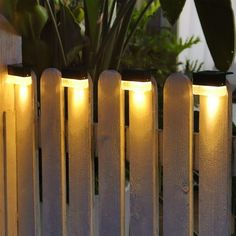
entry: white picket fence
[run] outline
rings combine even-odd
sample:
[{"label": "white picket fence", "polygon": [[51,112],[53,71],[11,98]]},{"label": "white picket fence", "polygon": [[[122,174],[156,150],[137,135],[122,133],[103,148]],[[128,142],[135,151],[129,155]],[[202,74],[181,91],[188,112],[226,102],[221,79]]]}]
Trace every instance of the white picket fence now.
[{"label": "white picket fence", "polygon": [[[6,83],[6,64],[21,63],[21,39],[12,32],[8,23],[1,19],[0,26],[0,133],[1,137],[0,148],[0,235],[9,235],[29,236],[37,235],[50,236],[85,236],[89,235],[110,236],[150,236],[154,235],[177,236],[193,235],[195,221],[197,220],[199,236],[227,236],[233,233],[231,209],[231,170],[232,166],[231,153],[231,94],[218,98],[219,110],[208,112],[208,97],[200,97],[200,134],[193,134],[193,97],[191,80],[180,74],[174,74],[168,78],[164,91],[164,124],[163,131],[158,131],[157,98],[157,89],[153,79],[152,90],[144,93],[141,101],[137,104],[135,92],[129,91],[129,126],[125,128],[124,115],[124,92],[121,88],[121,75],[114,71],[105,71],[100,75],[98,89],[98,124],[93,124],[92,106],[93,102],[92,83],[89,78],[89,88],[83,90],[82,94],[71,88],[67,89],[68,118],[65,117],[64,87],[62,86],[61,73],[55,69],[47,69],[41,77],[40,112],[36,97],[36,78],[32,72],[32,85],[25,87],[23,93],[21,86]],[[193,169],[199,171],[199,182],[198,217],[194,208]],[[99,195],[95,196],[94,189],[94,152],[98,156],[99,168]],[[130,170],[129,191],[125,193],[125,158],[129,160]],[[160,174],[161,166],[163,166],[163,204],[159,204]],[[42,174],[42,202],[39,196],[39,174]],[[42,165],[39,169],[40,156],[42,160]],[[66,183],[66,175],[68,179],[69,189]],[[66,159],[69,167],[66,172]],[[213,112],[217,119],[212,118]],[[69,204],[66,198],[69,194]]]}]

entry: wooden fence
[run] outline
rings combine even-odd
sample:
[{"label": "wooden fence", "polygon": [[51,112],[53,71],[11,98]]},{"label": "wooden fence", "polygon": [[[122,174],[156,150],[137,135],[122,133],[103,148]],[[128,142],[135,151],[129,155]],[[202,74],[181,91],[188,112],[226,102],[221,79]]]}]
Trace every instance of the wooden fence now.
[{"label": "wooden fence", "polygon": [[[20,49],[21,39],[12,32],[6,22],[2,19],[0,25],[6,25],[0,29],[0,119],[0,235],[9,235],[31,236],[36,235],[51,236],[80,235],[121,236],[126,235],[145,236],[154,235],[177,236],[192,235],[195,230],[202,236],[223,236],[233,234],[231,207],[231,169],[235,167],[231,159],[231,97],[229,89],[227,95],[220,97],[212,104],[206,96],[200,96],[200,134],[193,134],[193,96],[191,80],[180,74],[174,74],[167,79],[164,91],[164,124],[163,131],[158,131],[157,98],[157,87],[152,79],[152,89],[139,95],[134,91],[129,91],[129,126],[125,127],[124,116],[124,92],[122,88],[121,75],[115,71],[105,71],[100,75],[98,87],[98,124],[93,124],[92,107],[93,103],[92,82],[88,78],[88,87],[83,89],[64,88],[60,71],[53,69],[48,69],[42,74],[40,90],[40,105],[37,101],[35,73],[31,74],[32,84],[27,86],[7,84],[7,64],[21,63],[21,54]],[[98,156],[98,196],[94,192],[95,175],[94,170],[94,156]],[[193,171],[199,172],[199,191],[194,192]],[[129,182],[125,181],[125,159],[129,161]],[[235,148],[236,141],[232,140]],[[130,189],[127,194],[126,189]]]}]

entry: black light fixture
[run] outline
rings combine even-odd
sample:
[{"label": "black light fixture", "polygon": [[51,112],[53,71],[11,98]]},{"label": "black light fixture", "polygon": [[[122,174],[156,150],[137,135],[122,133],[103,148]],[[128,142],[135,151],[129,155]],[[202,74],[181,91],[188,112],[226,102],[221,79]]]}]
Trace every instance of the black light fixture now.
[{"label": "black light fixture", "polygon": [[31,72],[31,68],[23,65],[24,64],[14,64],[12,65],[8,65],[7,67],[8,71],[8,75],[6,81],[6,83],[14,84],[19,85],[25,85],[23,86],[31,85],[32,83]]}]

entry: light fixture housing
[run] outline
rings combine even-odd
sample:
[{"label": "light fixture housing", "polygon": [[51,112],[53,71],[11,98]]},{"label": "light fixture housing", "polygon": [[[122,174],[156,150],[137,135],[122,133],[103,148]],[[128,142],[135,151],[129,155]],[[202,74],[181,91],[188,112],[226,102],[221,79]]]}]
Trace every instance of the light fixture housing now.
[{"label": "light fixture housing", "polygon": [[6,79],[6,83],[12,84],[19,85],[27,86],[32,84],[31,72],[31,68],[23,65],[24,64],[14,64],[12,65],[8,65],[7,67],[8,71],[8,75]]},{"label": "light fixture housing", "polygon": [[215,96],[224,96],[227,94],[226,79],[226,75],[231,74],[232,74],[232,72],[212,71],[203,71],[199,72],[193,73],[193,94],[197,95],[208,96],[214,95]]},{"label": "light fixture housing", "polygon": [[82,69],[72,69],[68,68],[70,69],[64,69],[61,71],[62,75],[62,86],[65,87],[83,89],[85,89],[89,87],[88,75],[86,71]]},{"label": "light fixture housing", "polygon": [[122,77],[121,88],[124,90],[139,92],[143,92],[150,91],[152,88],[152,84],[151,80],[152,74],[151,75],[152,70],[133,69],[129,69],[127,70],[123,70],[121,73]]}]

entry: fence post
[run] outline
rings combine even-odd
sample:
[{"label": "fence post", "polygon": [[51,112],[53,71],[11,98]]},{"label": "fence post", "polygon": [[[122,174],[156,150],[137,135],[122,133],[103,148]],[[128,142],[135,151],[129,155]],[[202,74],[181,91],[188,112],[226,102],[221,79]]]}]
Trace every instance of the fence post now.
[{"label": "fence post", "polygon": [[121,89],[121,77],[116,71],[105,71],[100,75],[98,89],[98,147],[99,169],[99,235],[124,236],[125,225],[124,204],[125,183],[124,174],[124,99],[124,95]]},{"label": "fence post", "polygon": [[156,133],[157,129],[157,90],[155,81],[152,77],[152,89],[149,91],[129,91],[129,138],[128,142],[129,149],[130,171],[130,235],[134,236],[137,235],[153,235],[151,236],[159,235],[158,200],[157,163],[158,165],[157,152],[157,137]]},{"label": "fence post", "polygon": [[173,74],[166,81],[164,89],[164,108],[163,149],[163,196],[164,200],[163,213],[163,235],[168,236],[177,236],[175,235],[188,236],[193,235],[193,193],[192,168],[193,162],[192,158],[193,136],[193,104],[192,83],[188,78],[181,74]]},{"label": "fence post", "polygon": [[[16,170],[16,161],[15,144],[14,140],[8,140],[15,137],[15,132],[14,125],[15,127],[14,100],[14,86],[5,84],[6,73],[7,75],[6,65],[11,64],[20,63],[22,59],[21,52],[21,38],[16,33],[13,28],[1,14],[0,17],[0,95],[1,99],[0,104],[0,120],[1,118],[0,127],[0,175],[0,235],[16,235],[17,229],[17,213]],[[7,145],[11,142],[12,147],[10,150]]]},{"label": "fence post", "polygon": [[92,143],[91,141],[92,137],[92,108],[93,104],[92,95],[92,82],[90,76],[88,79],[89,87],[81,90],[78,88],[68,88],[68,142],[69,164],[69,208],[68,216],[69,214],[68,235],[81,235],[92,236],[94,235],[93,230],[94,225],[93,216],[93,201],[94,197],[93,174]]},{"label": "fence post", "polygon": [[61,85],[61,73],[55,69],[47,69],[43,74],[41,80],[41,135],[42,157],[42,171],[43,181],[42,186],[43,190],[42,223],[42,235],[49,235],[66,236],[66,195],[65,168],[64,127],[64,91]]},{"label": "fence post", "polygon": [[228,93],[224,96],[200,96],[200,108],[199,141],[199,235],[204,236],[213,236],[231,235],[231,154],[231,138],[232,134],[231,127],[232,120],[231,119],[231,92],[228,88]]}]

